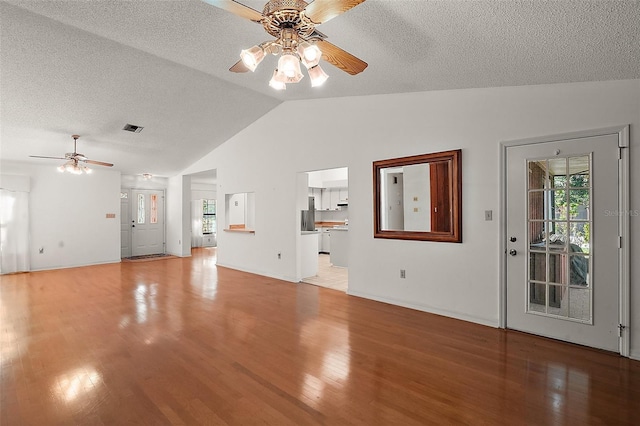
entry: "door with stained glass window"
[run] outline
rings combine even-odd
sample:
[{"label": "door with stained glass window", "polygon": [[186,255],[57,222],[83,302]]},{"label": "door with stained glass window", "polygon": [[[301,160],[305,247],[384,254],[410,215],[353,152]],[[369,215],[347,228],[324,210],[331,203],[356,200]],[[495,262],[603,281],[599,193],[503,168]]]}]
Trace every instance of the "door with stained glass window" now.
[{"label": "door with stained glass window", "polygon": [[149,190],[132,190],[132,198],[128,201],[132,208],[131,220],[132,226],[132,256],[136,256],[154,254],[164,253],[164,195],[163,191]]},{"label": "door with stained glass window", "polygon": [[618,325],[619,321],[618,240],[618,216],[605,213],[615,211],[618,205],[618,135],[606,135],[553,142],[507,147],[507,327],[562,340],[614,351],[619,351]]}]

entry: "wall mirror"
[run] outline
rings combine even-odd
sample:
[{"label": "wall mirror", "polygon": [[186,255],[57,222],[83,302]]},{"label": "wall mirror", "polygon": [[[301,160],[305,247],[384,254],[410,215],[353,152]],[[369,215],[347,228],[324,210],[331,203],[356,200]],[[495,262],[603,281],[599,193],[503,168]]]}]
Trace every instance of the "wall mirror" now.
[{"label": "wall mirror", "polygon": [[462,213],[461,204],[462,200],[461,149],[378,161],[373,162],[374,207],[374,238],[382,238],[450,242],[462,242]]}]

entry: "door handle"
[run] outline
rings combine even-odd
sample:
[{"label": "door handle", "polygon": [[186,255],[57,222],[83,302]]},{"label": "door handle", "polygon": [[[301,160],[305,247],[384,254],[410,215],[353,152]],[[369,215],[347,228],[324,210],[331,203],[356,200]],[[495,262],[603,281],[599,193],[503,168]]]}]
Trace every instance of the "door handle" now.
[{"label": "door handle", "polygon": [[517,238],[515,237],[510,237],[510,242],[516,242],[517,240]]},{"label": "door handle", "polygon": [[517,252],[515,249],[511,249],[510,251],[509,249],[509,254],[512,256],[516,256]]},{"label": "door handle", "polygon": [[135,228],[135,225],[132,225],[132,228]]}]

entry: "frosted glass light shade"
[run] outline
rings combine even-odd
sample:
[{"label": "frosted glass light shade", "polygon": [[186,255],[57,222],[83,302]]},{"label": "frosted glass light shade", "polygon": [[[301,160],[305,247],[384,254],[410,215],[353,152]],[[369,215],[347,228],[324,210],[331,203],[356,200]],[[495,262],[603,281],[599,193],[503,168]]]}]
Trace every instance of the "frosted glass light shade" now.
[{"label": "frosted glass light shade", "polygon": [[309,76],[311,80],[311,86],[316,87],[321,86],[329,77],[320,66],[320,64],[308,69]]},{"label": "frosted glass light shade", "polygon": [[251,49],[242,50],[240,56],[244,64],[247,68],[253,72],[261,61],[263,60],[265,55],[264,51],[261,47],[256,45],[250,48]]},{"label": "frosted glass light shade", "polygon": [[286,90],[286,84],[278,79],[278,71],[277,68],[274,72],[272,77],[268,85],[276,90]]},{"label": "frosted glass light shade", "polygon": [[277,75],[277,80],[286,83],[296,83],[300,81],[304,76],[301,71],[300,66],[300,62],[299,58],[295,55],[291,53],[283,53],[278,62]]},{"label": "frosted glass light shade", "polygon": [[300,56],[302,63],[309,69],[319,64],[320,59],[322,54],[318,46],[305,41],[298,46],[298,52]]}]

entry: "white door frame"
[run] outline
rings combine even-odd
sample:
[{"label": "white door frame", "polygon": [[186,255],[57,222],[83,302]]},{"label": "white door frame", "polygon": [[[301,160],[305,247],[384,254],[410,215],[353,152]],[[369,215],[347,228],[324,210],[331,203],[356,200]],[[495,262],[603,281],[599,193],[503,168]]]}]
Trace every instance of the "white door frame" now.
[{"label": "white door frame", "polygon": [[516,146],[552,142],[560,142],[565,140],[608,135],[617,135],[620,154],[618,179],[619,183],[618,209],[619,219],[619,233],[621,237],[619,247],[619,323],[625,327],[620,330],[621,336],[619,344],[619,351],[622,356],[629,357],[629,334],[628,327],[630,323],[629,296],[630,287],[629,274],[629,196],[629,125],[618,126],[596,129],[501,142],[500,155],[500,240],[499,244],[500,262],[500,280],[499,321],[501,329],[507,327],[507,255],[506,250],[507,228],[507,199],[506,195],[507,183],[507,148]]},{"label": "white door frame", "polygon": [[[120,192],[128,191],[129,195],[129,203],[130,215],[131,213],[131,205],[132,207],[131,198],[134,191],[158,191],[162,192],[163,201],[163,216],[164,220],[163,229],[163,253],[166,253],[167,249],[166,245],[167,231],[167,221],[166,216],[167,212],[166,193],[166,188],[153,188],[131,187],[121,187]],[[133,252],[132,241],[132,234],[131,223],[129,220],[129,227],[128,232],[129,244],[131,248],[131,256]]]}]

